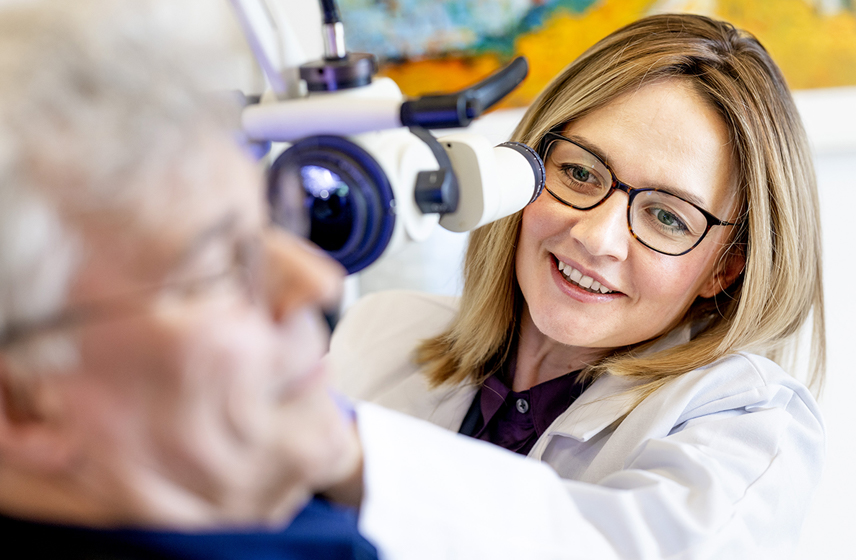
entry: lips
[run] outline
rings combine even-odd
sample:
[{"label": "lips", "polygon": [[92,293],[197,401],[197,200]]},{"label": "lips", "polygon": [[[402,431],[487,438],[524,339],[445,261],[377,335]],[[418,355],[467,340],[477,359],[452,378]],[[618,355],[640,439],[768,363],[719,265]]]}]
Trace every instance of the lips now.
[{"label": "lips", "polygon": [[559,271],[568,282],[577,286],[591,293],[602,294],[617,294],[618,292],[610,289],[599,281],[584,273],[570,265],[556,258],[556,265]]}]

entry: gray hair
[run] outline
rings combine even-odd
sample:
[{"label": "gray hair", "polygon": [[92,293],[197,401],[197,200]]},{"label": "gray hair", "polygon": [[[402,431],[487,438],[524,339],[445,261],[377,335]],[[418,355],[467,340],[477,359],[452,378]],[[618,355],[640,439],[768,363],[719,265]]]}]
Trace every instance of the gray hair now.
[{"label": "gray hair", "polygon": [[[203,3],[106,0],[51,0],[27,3],[0,10],[0,339],[8,329],[41,321],[61,309],[85,248],[76,227],[92,216],[119,216],[127,228],[151,226],[162,206],[181,193],[171,191],[176,182],[164,180],[167,176],[182,179],[182,190],[189,185],[205,186],[191,179],[201,168],[199,143],[231,134],[232,127],[222,102],[207,94],[219,68],[208,44],[200,44],[197,37],[182,37],[180,24],[188,22]],[[52,357],[69,354],[23,343],[25,353],[55,362]]]}]

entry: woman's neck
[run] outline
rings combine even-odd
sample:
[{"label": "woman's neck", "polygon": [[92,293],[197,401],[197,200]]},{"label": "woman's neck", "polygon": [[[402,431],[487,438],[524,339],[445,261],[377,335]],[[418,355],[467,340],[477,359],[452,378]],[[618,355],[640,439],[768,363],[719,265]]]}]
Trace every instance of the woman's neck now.
[{"label": "woman's neck", "polygon": [[532,320],[525,303],[522,310],[520,326],[515,355],[515,366],[512,390],[517,392],[527,390],[536,385],[559,377],[573,371],[581,369],[608,354],[611,349],[597,348],[584,348],[564,345],[548,337],[539,331]]}]

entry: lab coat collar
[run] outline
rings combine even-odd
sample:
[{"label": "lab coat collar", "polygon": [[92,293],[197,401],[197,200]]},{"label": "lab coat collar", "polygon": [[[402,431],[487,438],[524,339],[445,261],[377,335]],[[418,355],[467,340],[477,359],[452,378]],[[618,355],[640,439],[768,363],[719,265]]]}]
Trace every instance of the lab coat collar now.
[{"label": "lab coat collar", "polygon": [[[546,439],[554,435],[569,437],[582,441],[586,441],[607,427],[631,409],[633,400],[624,393],[635,384],[632,380],[607,374],[597,379],[571,406],[554,421],[540,439]],[[470,384],[453,387],[442,387],[428,391],[428,398],[424,400],[425,409],[410,412],[437,425],[457,432],[479,388]]]},{"label": "lab coat collar", "polygon": [[436,388],[431,388],[426,375],[410,375],[372,400],[378,404],[418,418],[424,419],[441,427],[457,432],[474,398],[478,388],[471,384],[448,385],[444,384]]},{"label": "lab coat collar", "polygon": [[[640,382],[635,380],[606,373],[600,377],[563,413],[554,421],[532,449],[531,455],[539,458],[552,436],[569,437],[584,443],[611,425],[631,410],[636,398],[629,391]],[[414,393],[422,393],[422,398],[408,400],[417,410],[411,408],[408,412],[444,428],[457,432],[478,390],[477,386],[470,384],[454,386],[443,386],[433,389],[429,389],[425,375],[412,376],[406,383],[417,383],[421,386],[412,388]],[[688,341],[693,330],[690,324],[675,329],[647,350],[645,354],[657,352]]]},{"label": "lab coat collar", "polygon": [[[530,454],[539,458],[549,440],[554,436],[569,437],[582,442],[587,441],[614,423],[631,410],[637,398],[630,391],[639,384],[637,380],[605,373],[598,378],[571,406],[552,423]],[[675,329],[648,349],[643,355],[651,354],[677,345],[689,341],[693,329],[690,324]]]},{"label": "lab coat collar", "polygon": [[433,390],[429,393],[429,404],[433,407],[427,419],[433,423],[455,432],[459,430],[468,410],[478,390],[477,386],[470,384],[466,384],[453,387],[444,386]]},{"label": "lab coat collar", "polygon": [[633,403],[632,397],[626,392],[634,386],[634,381],[629,379],[608,374],[604,374],[600,377],[563,413],[552,423],[541,439],[546,440],[553,436],[559,436],[570,437],[582,442],[587,441],[630,411]]}]

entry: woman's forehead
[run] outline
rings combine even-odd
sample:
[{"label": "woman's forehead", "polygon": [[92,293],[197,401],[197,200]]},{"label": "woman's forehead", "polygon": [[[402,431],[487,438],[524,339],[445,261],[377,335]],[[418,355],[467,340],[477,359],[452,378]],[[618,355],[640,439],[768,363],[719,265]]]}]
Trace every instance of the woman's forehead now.
[{"label": "woman's forehead", "polygon": [[607,163],[621,180],[637,188],[662,188],[683,192],[691,198],[706,201],[705,207],[716,213],[718,207],[728,211],[728,200],[737,197],[738,170],[728,129],[722,116],[684,80],[666,80],[645,85],[564,126],[564,135],[578,139]]}]

